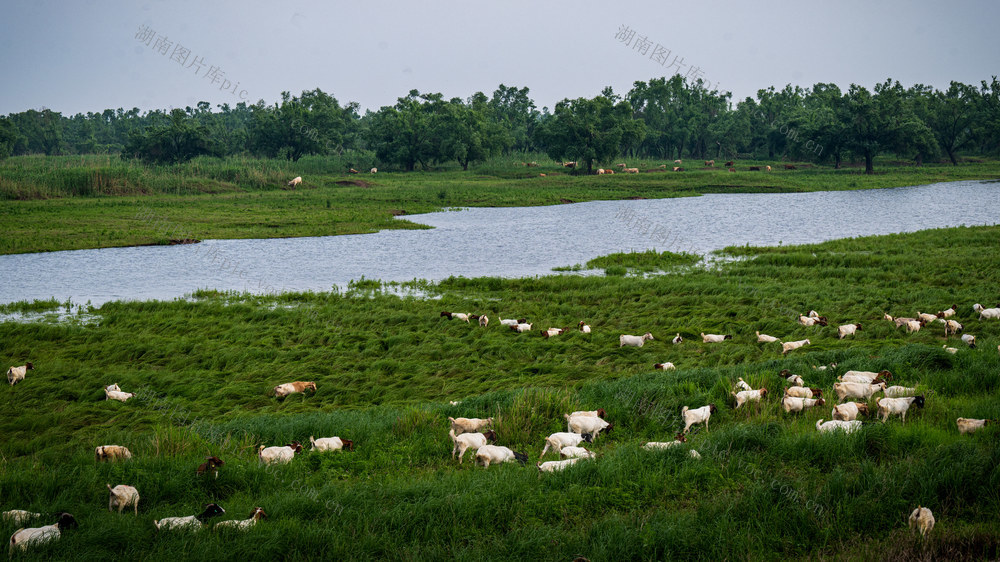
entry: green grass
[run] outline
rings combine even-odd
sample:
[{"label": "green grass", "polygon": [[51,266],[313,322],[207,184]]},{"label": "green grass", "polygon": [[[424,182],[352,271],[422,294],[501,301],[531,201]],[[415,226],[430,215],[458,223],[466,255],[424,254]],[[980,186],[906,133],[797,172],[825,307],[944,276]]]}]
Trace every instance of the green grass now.
[{"label": "green grass", "polygon": [[[276,558],[569,559],[580,554],[592,560],[692,558],[992,559],[1000,555],[1000,531],[994,523],[1000,504],[1000,429],[960,437],[954,425],[956,416],[1000,418],[1000,322],[977,320],[972,303],[993,304],[1000,275],[1000,227],[976,227],[834,241],[808,246],[727,249],[745,260],[676,270],[650,277],[451,278],[438,284],[405,284],[431,298],[400,297],[374,280],[355,283],[343,294],[307,293],[258,296],[203,290],[190,302],[112,302],[100,307],[94,324],[0,323],[1,358],[9,365],[35,362],[25,381],[0,393],[0,508],[77,514],[81,527],[29,556],[43,559],[172,558],[272,559]],[[837,374],[849,369],[890,369],[897,384],[932,389],[925,408],[850,436],[816,434],[815,420],[829,418],[829,406],[790,417],[780,409],[781,368],[789,368],[830,393]],[[474,467],[451,460],[447,416],[495,417],[501,443],[538,459],[544,435],[564,429],[563,412],[603,407],[616,428],[593,445],[599,459],[540,477],[533,466]],[[271,516],[248,534],[155,532],[151,521],[164,516],[193,514],[211,500],[228,509],[225,518],[244,518],[258,505]],[[883,313],[903,315],[946,308],[959,303],[958,319],[979,339],[975,350],[931,328],[909,335],[880,319]],[[355,440],[355,453],[303,454],[286,467],[263,467],[255,458],[256,448],[310,437],[339,435]],[[692,460],[685,450],[644,452],[646,440],[668,440],[681,428],[680,407],[718,404],[708,431],[698,429],[688,443],[703,456]],[[572,331],[552,339],[501,329],[498,319],[523,316],[544,328],[589,322],[592,335]],[[107,513],[105,483],[136,485],[142,496],[139,517]],[[773,391],[760,407],[735,410],[728,392],[738,377]],[[938,522],[930,541],[921,542],[906,530],[906,516],[918,503],[932,508]],[[273,385],[294,380],[316,380],[319,392],[278,401],[268,395]],[[136,458],[121,464],[94,464],[93,446],[113,443],[129,446]],[[755,344],[755,329],[790,340],[809,337],[813,344],[782,358],[778,344]],[[440,317],[441,309],[486,313],[493,321],[488,329]],[[225,459],[218,481],[195,479],[194,469],[208,453]],[[125,404],[104,401],[100,386],[114,382],[139,395]],[[642,348],[618,348],[618,334],[648,331],[657,337]],[[794,316],[814,308],[831,319],[829,328],[799,326]],[[838,341],[835,325],[863,322],[856,337]],[[702,345],[698,333],[733,333],[730,343]],[[10,308],[35,312],[66,306],[55,301]],[[652,363],[670,360],[679,367],[674,373],[652,372]],[[668,341],[676,331],[688,340],[678,347]],[[621,265],[660,260],[630,256]],[[810,369],[836,361],[837,372]],[[955,356],[940,349],[945,343],[961,348]]]},{"label": "green grass", "polygon": [[[1000,162],[990,160],[955,166],[931,163],[918,168],[879,161],[879,174],[868,177],[852,166],[839,170],[822,166],[770,172],[728,172],[720,168],[695,168],[683,173],[657,171],[658,162],[637,162],[648,173],[604,175],[571,174],[546,158],[534,157],[542,166],[528,169],[520,165],[521,159],[499,159],[467,172],[451,168],[410,173],[344,174],[346,157],[306,157],[297,162],[240,158],[218,159],[203,157],[176,166],[151,166],[107,156],[43,157],[13,157],[0,162],[0,218],[17,226],[0,239],[0,254],[168,243],[181,238],[205,239],[268,238],[369,233],[384,229],[426,227],[394,217],[458,207],[491,206],[533,206],[597,200],[676,197],[725,192],[784,192],[894,187],[954,180],[1000,178]],[[299,174],[305,181],[296,190],[287,189],[286,182]],[[740,170],[759,162],[740,162]]]}]

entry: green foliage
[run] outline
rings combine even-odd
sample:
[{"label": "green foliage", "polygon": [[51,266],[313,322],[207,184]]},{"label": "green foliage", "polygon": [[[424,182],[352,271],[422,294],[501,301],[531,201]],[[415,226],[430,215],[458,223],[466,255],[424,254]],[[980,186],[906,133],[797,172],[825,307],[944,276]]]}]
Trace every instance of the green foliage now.
[{"label": "green foliage", "polygon": [[211,143],[207,128],[199,124],[180,109],[171,110],[169,125],[153,127],[141,132],[133,130],[122,153],[122,158],[137,158],[149,163],[160,164],[170,164],[186,162],[200,155],[211,155],[216,152]]}]

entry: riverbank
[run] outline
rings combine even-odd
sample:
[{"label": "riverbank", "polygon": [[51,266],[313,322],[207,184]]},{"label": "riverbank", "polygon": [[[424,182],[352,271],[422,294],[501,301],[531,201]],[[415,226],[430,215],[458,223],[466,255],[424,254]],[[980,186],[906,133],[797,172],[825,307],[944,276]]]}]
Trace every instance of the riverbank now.
[{"label": "riverbank", "polygon": [[[1000,161],[973,162],[957,166],[930,163],[920,167],[879,162],[881,173],[866,177],[859,168],[803,167],[788,171],[776,163],[740,161],[735,174],[720,168],[691,168],[681,173],[660,171],[658,162],[636,162],[641,174],[573,175],[550,161],[536,168],[525,168],[518,162],[496,162],[476,170],[344,175],[329,168],[320,157],[304,158],[298,163],[277,160],[229,159],[197,159],[185,165],[152,167],[107,157],[13,157],[0,163],[0,216],[16,226],[0,239],[0,254],[163,244],[179,239],[236,239],[342,235],[425,227],[396,217],[457,207],[538,206],[597,200],[680,197],[712,193],[749,192],[790,192],[884,188],[968,179],[1000,179]],[[293,191],[284,184],[298,174],[305,181]],[[749,172],[749,166],[775,164],[772,172]]]},{"label": "riverbank", "polygon": [[[412,283],[425,298],[400,298],[367,280],[342,293],[255,295],[202,292],[189,301],[107,303],[86,323],[1,323],[5,364],[36,363],[26,380],[0,394],[3,469],[0,480],[4,509],[73,512],[81,526],[32,554],[44,558],[78,556],[270,558],[277,557],[563,559],[769,558],[990,559],[1000,556],[1000,534],[990,522],[1000,507],[996,492],[1000,446],[996,426],[973,435],[958,435],[955,417],[1000,418],[1000,322],[976,319],[971,304],[993,305],[1000,276],[1000,227],[974,227],[842,240],[803,246],[728,249],[727,255],[745,258],[706,269],[690,267],[656,277],[453,278],[437,284]],[[790,416],[780,409],[783,367],[831,395],[834,380],[847,369],[891,370],[894,384],[914,387],[928,395],[926,407],[851,435],[817,434],[815,423],[830,416],[829,406]],[[535,467],[546,434],[565,429],[564,412],[603,407],[616,428],[590,447],[602,456],[558,474],[539,475]],[[529,454],[529,466],[474,467],[451,460],[447,416],[495,417],[501,444]],[[270,516],[245,535],[156,533],[151,519],[196,513],[211,500],[228,510],[223,519],[242,518],[258,505]],[[355,452],[301,454],[285,467],[263,467],[256,458],[256,446],[308,440],[310,435],[353,438]],[[910,335],[881,318],[936,311],[958,303],[958,319],[979,341],[974,350],[931,326]],[[717,403],[709,431],[695,431],[685,449],[652,453],[640,448],[648,440],[669,441],[681,427],[680,408]],[[142,496],[138,517],[108,513],[105,482],[136,485]],[[759,408],[735,409],[729,392],[738,377],[771,391]],[[681,257],[614,256],[599,263],[606,267],[671,270]],[[932,508],[938,523],[929,541],[920,541],[905,527],[908,514],[918,503]],[[525,316],[539,328],[568,327],[568,333],[548,339],[501,328],[498,319]],[[294,380],[316,380],[317,394],[278,401],[268,394],[273,385]],[[128,446],[136,456],[127,463],[94,463],[93,446],[113,443]],[[790,340],[810,338],[811,344],[782,358],[778,344],[756,344],[756,330]],[[226,460],[218,480],[194,480],[194,469],[210,453]],[[487,313],[489,328],[440,317],[441,310]],[[139,395],[124,404],[105,401],[100,386],[114,382]],[[649,331],[657,338],[640,348],[618,348],[618,334]],[[832,326],[806,328],[795,317],[812,308],[829,317]],[[861,322],[864,328],[851,338],[839,340],[835,324]],[[701,344],[700,332],[733,335],[722,344]],[[0,313],[59,306],[4,305]],[[678,371],[653,372],[652,364],[673,361]],[[589,335],[571,329],[582,319],[594,328]],[[669,342],[677,331],[687,340],[679,346]],[[823,372],[811,366],[838,364]]]}]

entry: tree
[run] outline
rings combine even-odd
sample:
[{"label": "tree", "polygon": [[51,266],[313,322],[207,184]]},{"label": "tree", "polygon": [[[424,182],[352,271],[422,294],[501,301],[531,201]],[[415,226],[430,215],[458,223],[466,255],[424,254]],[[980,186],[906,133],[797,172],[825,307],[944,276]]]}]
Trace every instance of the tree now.
[{"label": "tree", "polygon": [[551,119],[545,122],[544,129],[540,134],[545,144],[547,153],[554,159],[573,158],[577,161],[586,162],[588,174],[592,171],[594,162],[606,161],[617,155],[623,142],[641,141],[645,132],[642,123],[633,119],[631,103],[624,101],[615,104],[607,97],[601,95],[592,99],[580,98],[573,100],[565,99],[557,103]]},{"label": "tree", "polygon": [[873,174],[873,160],[878,154],[888,151],[902,152],[916,146],[928,146],[934,137],[927,126],[916,117],[911,107],[906,101],[906,95],[900,84],[887,78],[886,82],[876,85],[874,96],[863,87],[852,84],[846,98],[846,109],[849,120],[846,135],[846,147],[865,158],[865,174]]},{"label": "tree", "polygon": [[180,108],[171,110],[168,125],[152,126],[141,132],[133,131],[122,153],[123,158],[135,157],[151,163],[169,164],[187,161],[199,155],[214,155],[215,151],[205,126],[198,124]]},{"label": "tree", "polygon": [[12,154],[19,135],[16,126],[8,118],[0,117],[0,160],[7,158]]}]

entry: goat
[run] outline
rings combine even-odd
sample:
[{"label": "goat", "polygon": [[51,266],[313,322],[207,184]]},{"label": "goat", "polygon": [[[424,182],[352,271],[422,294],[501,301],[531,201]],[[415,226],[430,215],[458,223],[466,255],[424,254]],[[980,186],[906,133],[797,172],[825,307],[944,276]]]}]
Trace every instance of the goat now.
[{"label": "goat", "polygon": [[860,323],[843,325],[838,327],[838,339],[842,339],[848,336],[853,335],[859,330],[862,330],[862,326]]},{"label": "goat", "polygon": [[266,464],[278,463],[282,464],[290,462],[294,457],[294,455],[302,451],[302,446],[296,441],[284,446],[277,446],[267,447],[260,445],[258,451],[259,459]]},{"label": "goat", "polygon": [[919,532],[922,538],[926,538],[927,534],[931,532],[935,524],[935,519],[930,509],[919,505],[914,510],[909,517],[909,528]]},{"label": "goat", "polygon": [[593,439],[592,435],[588,433],[579,434],[568,432],[558,432],[552,434],[545,438],[545,446],[540,456],[541,458],[547,453],[550,448],[557,453],[561,452],[562,447],[573,446],[578,446],[582,442],[592,443]]},{"label": "goat", "polygon": [[649,442],[643,445],[644,448],[652,450],[659,449],[665,449],[681,445],[687,441],[686,436],[682,433],[678,433],[676,436],[674,441],[668,442]]},{"label": "goat", "polygon": [[639,347],[642,348],[646,340],[652,341],[654,338],[651,333],[647,332],[643,336],[625,335],[620,335],[619,342],[620,340],[620,347],[627,346]]},{"label": "goat", "polygon": [[798,322],[804,326],[810,327],[816,325],[824,326],[824,327],[828,325],[828,321],[822,317],[816,317],[799,315]]},{"label": "goat", "polygon": [[598,408],[600,409],[589,411],[575,411],[569,414],[570,417],[584,416],[588,416],[604,418],[607,412],[602,408]]},{"label": "goat", "polygon": [[789,352],[809,344],[811,343],[809,339],[804,339],[806,340],[802,340],[791,342],[786,342],[782,343],[782,355],[785,355]]},{"label": "goat", "polygon": [[378,171],[379,170],[375,167],[372,167],[370,171],[371,174],[376,174]]},{"label": "goat", "polygon": [[717,407],[713,403],[693,410],[686,406],[682,407],[681,415],[685,422],[684,435],[688,432],[691,426],[701,423],[705,424],[706,433],[708,430],[708,421],[712,413],[717,412]]},{"label": "goat", "polygon": [[204,506],[204,510],[201,514],[181,517],[168,517],[158,520],[154,520],[153,523],[158,530],[164,530],[187,529],[193,530],[200,529],[209,518],[225,513],[223,508],[214,503],[209,503]]},{"label": "goat", "polygon": [[907,333],[911,333],[916,332],[926,325],[925,322],[918,320],[910,320],[905,324]]},{"label": "goat", "polygon": [[294,178],[286,184],[288,185],[286,186],[295,187],[302,183],[303,179],[299,176]]},{"label": "goat", "polygon": [[752,401],[759,402],[768,392],[766,388],[763,388],[758,390],[744,390],[737,393],[731,393],[736,401],[736,405],[734,409],[737,409],[747,402]]},{"label": "goat", "polygon": [[24,379],[28,370],[33,370],[35,366],[30,362],[25,363],[27,364],[17,367],[11,366],[6,373],[9,383],[12,386]]},{"label": "goat", "polygon": [[944,319],[949,318],[954,315],[957,311],[957,305],[953,305],[948,309],[944,310],[937,313],[938,318]]},{"label": "goat", "polygon": [[726,340],[731,340],[733,335],[711,334],[700,333],[704,343],[720,343]]},{"label": "goat", "polygon": [[815,399],[786,396],[782,397],[782,407],[786,413],[801,412],[809,408],[816,406],[822,406],[826,404],[825,399],[820,398]]},{"label": "goat", "polygon": [[745,382],[741,376],[734,387],[740,390],[745,391],[753,390],[749,384]]},{"label": "goat", "polygon": [[965,343],[971,348],[976,348],[976,336],[969,334],[963,334],[960,339]]},{"label": "goat", "polygon": [[581,458],[572,458],[556,461],[538,462],[537,465],[539,472],[554,472],[563,470],[581,460]]},{"label": "goat", "polygon": [[591,334],[591,327],[584,322],[585,321],[581,321],[578,325],[580,332],[587,334]]},{"label": "goat", "polygon": [[337,436],[333,437],[316,439],[312,436],[310,436],[311,451],[336,451],[344,449],[350,451],[354,450],[353,440],[344,439]]},{"label": "goat", "polygon": [[663,371],[671,370],[675,370],[676,366],[671,362],[666,362],[662,363],[654,363],[654,370],[665,370]]},{"label": "goat", "polygon": [[568,446],[560,448],[560,458],[595,458],[596,454],[582,447],[576,446]]},{"label": "goat", "polygon": [[856,398],[868,400],[877,392],[885,390],[886,386],[885,382],[881,382],[876,384],[849,382],[834,383],[834,389],[838,396],[839,401],[843,402],[847,398]]},{"label": "goat", "polygon": [[218,468],[226,463],[216,456],[207,456],[206,461],[198,466],[196,470],[196,475],[202,475],[210,471],[212,472],[214,478],[218,479]]},{"label": "goat", "polygon": [[520,323],[516,325],[510,326],[511,330],[521,333],[527,332],[532,330],[533,324],[529,323]]},{"label": "goat", "polygon": [[64,512],[59,514],[57,522],[53,524],[37,528],[23,528],[16,531],[11,537],[9,541],[11,555],[15,549],[26,549],[28,546],[46,543],[58,539],[61,535],[62,531],[72,528],[77,528],[78,524],[73,515]]},{"label": "goat", "polygon": [[945,337],[949,336],[947,335],[957,334],[963,330],[963,326],[959,322],[952,320],[945,320]]},{"label": "goat", "polygon": [[757,343],[771,343],[780,342],[779,338],[771,336],[766,334],[762,334],[758,331],[756,332],[757,338]]},{"label": "goat", "polygon": [[493,424],[494,420],[492,417],[484,419],[474,418],[455,418],[449,417],[448,419],[451,424],[451,427],[455,432],[457,436],[463,433],[473,433],[489,427]]},{"label": "goat", "polygon": [[987,425],[995,424],[997,420],[985,419],[977,419],[963,418],[959,417],[956,421],[960,434],[969,434],[983,428]]},{"label": "goat", "polygon": [[316,382],[296,381],[294,382],[281,384],[273,388],[274,396],[277,398],[284,398],[292,394],[299,393],[303,393],[307,390],[311,390],[314,394],[316,391]]},{"label": "goat", "polygon": [[466,313],[453,313],[444,311],[446,312],[441,312],[440,317],[446,317],[450,319],[457,319],[462,320],[469,324],[470,320],[470,314]]},{"label": "goat", "polygon": [[519,324],[526,323],[528,320],[521,318],[523,319],[501,319],[499,323],[503,326],[516,326]]},{"label": "goat", "polygon": [[555,336],[562,335],[565,330],[561,328],[550,328],[547,330],[541,331],[540,333],[545,339]]},{"label": "goat", "polygon": [[884,423],[890,415],[900,415],[905,425],[905,415],[912,404],[922,408],[925,403],[925,399],[923,395],[916,396],[901,398],[883,398],[878,401],[878,415]]},{"label": "goat", "polygon": [[818,398],[822,396],[822,391],[818,388],[810,388],[802,386],[794,386],[785,389],[784,394],[787,396],[802,398]]},{"label": "goat", "polygon": [[1000,307],[990,308],[984,308],[981,304],[977,303],[973,306],[974,311],[979,312],[980,316],[979,317],[980,320],[987,319],[1000,319]]},{"label": "goat", "polygon": [[258,520],[267,518],[267,515],[261,507],[255,507],[247,520],[228,520],[217,523],[214,527],[216,529],[223,529],[246,530],[255,525]]},{"label": "goat", "polygon": [[97,462],[113,460],[127,460],[132,458],[132,453],[127,447],[116,445],[106,445],[104,446],[99,446],[95,448],[95,459]]},{"label": "goat", "polygon": [[923,321],[927,324],[937,321],[940,318],[936,315],[938,314],[922,313],[918,311],[916,316],[917,320]]},{"label": "goat", "polygon": [[786,382],[790,383],[793,386],[799,387],[804,386],[804,382],[801,376],[792,373],[787,369],[783,369],[778,375],[786,379]]},{"label": "goat", "polygon": [[454,429],[450,429],[449,435],[453,442],[453,447],[452,456],[454,460],[457,452],[459,462],[461,465],[465,452],[469,449],[476,451],[483,446],[496,441],[497,437],[493,430],[489,430],[484,433],[470,433],[456,434]]},{"label": "goat", "polygon": [[106,485],[109,491],[109,511],[113,512],[116,507],[120,515],[125,507],[132,505],[136,516],[140,497],[137,488],[122,484],[118,485],[113,488],[108,483]]},{"label": "goat", "polygon": [[123,403],[134,396],[134,393],[129,393],[118,391],[112,390],[108,390],[106,387],[104,390],[106,396],[106,400],[115,400],[123,402]]},{"label": "goat", "polygon": [[577,434],[590,434],[592,439],[596,439],[600,433],[608,433],[613,430],[614,426],[612,423],[608,422],[597,416],[572,416],[568,414],[564,416],[567,422],[568,431]]},{"label": "goat", "polygon": [[715,160],[708,160],[710,161],[705,161],[705,166],[708,167],[713,167],[715,162],[713,161]]},{"label": "goat", "polygon": [[479,322],[480,326],[484,328],[488,327],[489,320],[488,316],[484,315],[483,315],[479,317]]},{"label": "goat", "polygon": [[862,402],[847,402],[847,403],[835,405],[832,410],[832,417],[834,420],[849,421],[855,420],[860,414],[869,415],[869,408],[867,404]]},{"label": "goat", "polygon": [[476,455],[476,463],[488,468],[491,463],[500,463],[518,461],[523,465],[527,462],[528,458],[526,454],[516,452],[506,447],[491,445],[484,445],[477,450]]},{"label": "goat", "polygon": [[2,517],[3,521],[11,524],[20,526],[25,524],[32,519],[41,517],[42,514],[16,509],[3,512]]},{"label": "goat", "polygon": [[892,380],[893,377],[891,372],[887,370],[883,370],[878,372],[860,371],[851,370],[846,372],[838,378],[842,382],[853,382],[872,383],[877,379],[888,380]]},{"label": "goat", "polygon": [[857,420],[846,421],[844,420],[832,420],[824,422],[825,420],[821,419],[816,422],[816,429],[820,432],[830,432],[838,430],[843,430],[847,435],[861,428],[864,422]]},{"label": "goat", "polygon": [[672,344],[678,345],[683,343],[684,340],[680,333],[677,333],[675,337],[671,340]]}]

